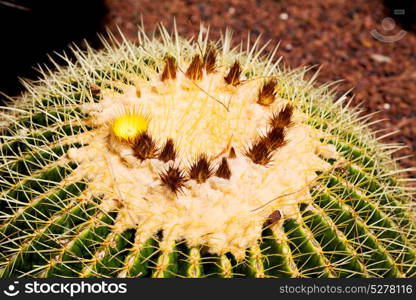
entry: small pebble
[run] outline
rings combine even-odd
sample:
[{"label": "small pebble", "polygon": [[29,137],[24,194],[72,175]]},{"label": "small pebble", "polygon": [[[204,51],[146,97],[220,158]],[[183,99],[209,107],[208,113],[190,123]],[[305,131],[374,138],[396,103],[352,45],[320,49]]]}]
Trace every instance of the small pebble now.
[{"label": "small pebble", "polygon": [[294,48],[293,47],[291,44],[286,44],[284,47],[285,50],[290,51]]},{"label": "small pebble", "polygon": [[281,13],[279,17],[280,17],[281,20],[287,20],[288,18],[288,14],[286,13]]},{"label": "small pebble", "polygon": [[387,56],[379,54],[371,54],[371,60],[372,58],[375,62],[382,63],[389,63],[391,62],[391,58]]}]

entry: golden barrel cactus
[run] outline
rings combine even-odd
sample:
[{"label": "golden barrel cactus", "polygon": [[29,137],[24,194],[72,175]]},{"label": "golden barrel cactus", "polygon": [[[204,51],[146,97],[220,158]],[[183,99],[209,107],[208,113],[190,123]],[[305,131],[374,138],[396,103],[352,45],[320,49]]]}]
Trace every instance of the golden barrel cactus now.
[{"label": "golden barrel cactus", "polygon": [[411,192],[401,183],[400,172],[391,156],[398,146],[380,144],[357,109],[349,108],[346,96],[336,98],[330,84],[317,87],[313,79],[304,79],[307,68],[284,70],[273,52],[266,57],[258,41],[251,46],[232,46],[229,31],[219,41],[211,41],[203,28],[196,39],[186,40],[161,28],[159,37],[148,37],[140,28],[138,45],[125,41],[106,45],[102,51],[74,49],[75,63],[63,56],[68,64],[53,71],[44,70],[42,79],[26,84],[28,91],[11,105],[2,108],[0,139],[0,274],[4,277],[410,277],[416,276],[415,221],[411,206]]}]

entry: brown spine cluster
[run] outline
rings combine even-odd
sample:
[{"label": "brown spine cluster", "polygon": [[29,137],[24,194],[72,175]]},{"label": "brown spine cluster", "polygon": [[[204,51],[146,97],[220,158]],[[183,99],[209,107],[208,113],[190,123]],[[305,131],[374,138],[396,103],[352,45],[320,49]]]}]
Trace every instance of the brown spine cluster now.
[{"label": "brown spine cluster", "polygon": [[282,128],[291,126],[292,124],[293,106],[289,104],[287,104],[280,112],[276,113],[275,112],[269,122],[269,125],[274,128],[280,127]]},{"label": "brown spine cluster", "polygon": [[230,179],[231,175],[231,171],[227,160],[225,157],[223,157],[221,163],[218,168],[215,174],[218,177],[226,179]]},{"label": "brown spine cluster", "polygon": [[101,89],[98,85],[94,84],[91,84],[90,87],[90,91],[93,96],[97,96],[100,95],[101,91]]},{"label": "brown spine cluster", "polygon": [[204,56],[204,66],[207,73],[208,74],[212,73],[216,71],[216,61],[217,53],[216,49],[212,46],[211,45],[208,49],[208,50]]},{"label": "brown spine cluster", "polygon": [[159,177],[163,185],[170,189],[173,193],[177,194],[182,191],[185,186],[187,179],[182,170],[177,166],[170,165],[167,169],[160,173],[159,172]]},{"label": "brown spine cluster", "polygon": [[170,137],[166,142],[161,151],[159,154],[158,159],[166,163],[167,162],[170,160],[172,160],[174,161],[176,157],[176,152],[174,142]]},{"label": "brown spine cluster", "polygon": [[236,158],[236,153],[234,147],[231,147],[229,154],[229,156],[228,157],[232,159]]},{"label": "brown spine cluster", "polygon": [[272,212],[269,216],[267,220],[265,221],[264,225],[265,227],[268,226],[272,225],[276,223],[280,220],[282,216],[280,211],[279,210],[275,210],[277,211]]},{"label": "brown spine cluster", "polygon": [[267,142],[266,140],[262,138],[251,146],[245,151],[245,155],[251,159],[254,163],[259,164],[264,166],[268,165],[271,161],[272,155],[273,150],[269,147]]},{"label": "brown spine cluster", "polygon": [[169,79],[173,79],[172,80],[176,79],[176,70],[177,68],[176,63],[174,58],[170,56],[167,56],[165,59],[165,66],[161,76],[161,81],[165,81]]},{"label": "brown spine cluster", "polygon": [[188,174],[190,179],[192,179],[196,180],[198,184],[204,183],[207,179],[213,175],[213,169],[210,161],[206,155],[202,154],[197,158],[196,162],[193,162],[190,167],[189,170]]},{"label": "brown spine cluster", "polygon": [[293,111],[293,106],[288,105],[278,113],[273,115],[269,122],[271,128],[267,131],[266,135],[259,138],[258,141],[246,150],[245,155],[251,159],[254,163],[263,165],[267,165],[271,160],[273,152],[287,143],[285,139],[285,128],[292,124],[291,118]]},{"label": "brown spine cluster", "polygon": [[134,155],[139,159],[142,160],[149,159],[157,157],[158,148],[157,147],[155,142],[148,132],[143,132],[137,139],[133,146]]},{"label": "brown spine cluster", "polygon": [[271,149],[273,151],[285,145],[286,144],[285,137],[285,133],[284,128],[280,127],[274,127],[276,128],[272,128],[267,132],[266,136],[261,138],[266,144],[270,150]]},{"label": "brown spine cluster", "polygon": [[242,70],[239,62],[237,61],[235,61],[233,65],[231,67],[227,75],[227,76],[224,77],[225,82],[230,85],[236,86],[240,84],[240,79],[239,79],[242,72]]},{"label": "brown spine cluster", "polygon": [[276,95],[276,93],[275,88],[277,83],[276,80],[272,79],[271,80],[263,84],[258,94],[258,98],[257,103],[261,105],[267,106],[271,104],[275,101]]},{"label": "brown spine cluster", "polygon": [[204,65],[200,57],[200,55],[195,55],[185,74],[187,78],[197,81],[201,80],[203,76],[203,69]]}]

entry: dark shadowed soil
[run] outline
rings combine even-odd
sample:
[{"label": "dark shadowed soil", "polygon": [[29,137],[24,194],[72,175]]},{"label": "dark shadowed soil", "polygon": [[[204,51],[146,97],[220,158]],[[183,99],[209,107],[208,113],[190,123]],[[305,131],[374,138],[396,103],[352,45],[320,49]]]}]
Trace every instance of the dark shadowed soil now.
[{"label": "dark shadowed soil", "polygon": [[37,73],[34,69],[38,63],[44,63],[48,60],[47,55],[55,51],[62,51],[72,42],[80,43],[85,37],[94,45],[98,45],[97,32],[102,30],[104,17],[108,10],[102,0],[27,0],[0,0],[0,7],[0,91],[10,95],[17,94],[22,88],[16,77],[34,78]]}]

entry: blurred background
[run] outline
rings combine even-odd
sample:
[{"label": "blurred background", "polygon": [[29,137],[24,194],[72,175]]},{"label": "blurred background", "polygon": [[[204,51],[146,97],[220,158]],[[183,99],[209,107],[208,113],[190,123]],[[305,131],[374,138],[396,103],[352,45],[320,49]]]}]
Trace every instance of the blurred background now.
[{"label": "blurred background", "polygon": [[[293,68],[306,65],[318,65],[322,67],[318,82],[343,80],[338,89],[340,94],[350,90],[349,95],[354,97],[353,103],[362,105],[366,113],[380,111],[374,118],[386,120],[372,126],[376,130],[401,131],[396,134],[381,141],[406,144],[406,148],[396,153],[395,157],[409,156],[401,161],[402,168],[416,167],[416,58],[416,0],[316,0],[312,1],[298,0],[214,0],[210,1],[184,0],[0,0],[0,27],[1,35],[0,52],[0,91],[12,96],[17,95],[23,91],[17,77],[37,78],[37,74],[33,67],[47,62],[47,54],[53,56],[54,51],[63,52],[72,41],[83,47],[85,40],[98,50],[101,46],[96,33],[105,33],[106,27],[116,33],[118,26],[128,39],[136,41],[136,26],[142,22],[149,33],[160,22],[172,30],[175,17],[179,33],[186,36],[197,34],[201,22],[210,25],[210,37],[216,39],[227,26],[233,30],[235,43],[246,39],[249,31],[253,40],[262,35],[263,41],[273,40],[267,51],[271,50],[276,43],[280,42],[278,55],[284,57],[284,63]],[[409,171],[408,175],[416,179],[416,172]]]}]

